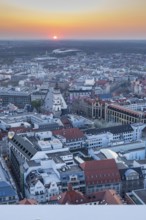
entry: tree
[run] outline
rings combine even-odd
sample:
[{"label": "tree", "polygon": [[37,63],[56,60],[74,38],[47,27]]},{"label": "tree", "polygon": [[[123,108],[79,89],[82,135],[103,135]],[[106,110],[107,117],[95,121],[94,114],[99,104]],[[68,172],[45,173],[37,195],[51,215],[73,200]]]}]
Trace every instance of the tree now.
[{"label": "tree", "polygon": [[31,103],[32,107],[35,108],[39,113],[41,108],[42,103],[41,100],[33,100]]}]

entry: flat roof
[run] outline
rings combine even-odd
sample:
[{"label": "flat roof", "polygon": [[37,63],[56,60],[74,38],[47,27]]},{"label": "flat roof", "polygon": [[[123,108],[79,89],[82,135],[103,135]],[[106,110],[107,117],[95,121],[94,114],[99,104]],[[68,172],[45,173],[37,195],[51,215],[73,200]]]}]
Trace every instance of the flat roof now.
[{"label": "flat roof", "polygon": [[8,89],[2,89],[4,88],[0,89],[0,97],[1,95],[4,96],[8,96],[6,95],[13,96],[29,96],[31,93],[27,91],[18,91],[10,89],[6,88]]},{"label": "flat roof", "polygon": [[145,148],[145,142],[143,141],[136,141],[138,142],[125,143],[121,145],[119,145],[108,147],[110,149],[116,152],[125,153],[129,152],[135,150],[133,151],[139,150],[143,148]]},{"label": "flat roof", "polygon": [[49,157],[52,156],[50,157],[57,156],[63,156],[72,155],[72,153],[68,150],[64,151],[54,152],[51,152],[47,153],[47,156]]},{"label": "flat roof", "polygon": [[77,165],[76,164],[69,166],[64,166],[67,167],[65,170],[61,169],[58,169],[59,172],[63,174],[63,173],[66,174],[64,173],[69,173],[73,174],[73,172],[83,172],[82,169]]},{"label": "flat roof", "polygon": [[60,157],[63,156],[72,155],[73,156],[71,152],[67,151],[64,151],[60,152],[54,152],[50,153],[52,152],[45,154],[47,155],[49,159],[53,159],[56,164],[59,163],[64,163],[64,160]]}]

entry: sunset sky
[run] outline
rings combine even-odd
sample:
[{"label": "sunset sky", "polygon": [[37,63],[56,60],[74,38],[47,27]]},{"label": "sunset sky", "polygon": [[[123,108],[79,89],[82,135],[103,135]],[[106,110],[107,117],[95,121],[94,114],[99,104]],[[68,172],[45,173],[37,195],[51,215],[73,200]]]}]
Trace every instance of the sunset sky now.
[{"label": "sunset sky", "polygon": [[146,0],[0,0],[0,39],[52,39],[54,35],[60,39],[146,39]]}]

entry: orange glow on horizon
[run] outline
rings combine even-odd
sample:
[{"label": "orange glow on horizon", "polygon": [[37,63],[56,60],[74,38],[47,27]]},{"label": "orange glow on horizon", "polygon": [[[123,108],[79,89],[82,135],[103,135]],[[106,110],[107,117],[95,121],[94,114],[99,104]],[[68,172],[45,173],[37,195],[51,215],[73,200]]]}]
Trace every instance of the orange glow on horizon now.
[{"label": "orange glow on horizon", "polygon": [[79,12],[64,13],[58,12],[50,13],[32,10],[26,10],[22,8],[18,8],[10,6],[3,5],[2,6],[0,2],[0,38],[3,36],[8,36],[25,37],[37,37],[48,38],[49,35],[52,40],[55,40],[69,38],[92,38],[113,37],[135,36],[136,37],[144,36],[146,39],[146,15],[144,7],[123,8],[107,10],[101,10],[95,9],[95,11],[91,11],[87,12],[83,11]]}]

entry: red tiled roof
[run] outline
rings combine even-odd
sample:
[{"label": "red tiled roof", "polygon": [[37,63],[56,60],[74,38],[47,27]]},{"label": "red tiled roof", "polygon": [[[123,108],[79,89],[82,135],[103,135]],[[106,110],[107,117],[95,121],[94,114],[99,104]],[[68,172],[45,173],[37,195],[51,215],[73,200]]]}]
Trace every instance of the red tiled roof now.
[{"label": "red tiled roof", "polygon": [[22,200],[18,203],[21,205],[36,205],[37,203],[37,201],[33,199],[26,199],[26,198]]},{"label": "red tiled roof", "polygon": [[122,204],[123,202],[122,203],[122,198],[119,196],[115,190],[106,190],[104,195],[103,200],[105,200],[107,204],[114,204],[112,205],[116,204],[114,205],[118,204]]},{"label": "red tiled roof", "polygon": [[[111,107],[115,109],[120,110],[124,112],[130,113],[134,115],[138,115],[138,117],[141,113],[139,112],[137,112],[133,110],[123,107],[123,106],[111,104],[112,105],[108,105]],[[144,113],[142,113],[142,114],[143,114]]]},{"label": "red tiled roof", "polygon": [[59,201],[57,201],[61,204],[67,204],[65,203],[70,204],[82,204],[86,203],[86,199],[82,193],[78,191],[72,190],[73,191],[69,191],[62,193],[60,197],[61,197]]},{"label": "red tiled roof", "polygon": [[10,131],[13,131],[19,133],[24,132],[28,131],[27,132],[31,130],[31,128],[27,128],[22,126],[18,127],[14,127],[10,128]]},{"label": "red tiled roof", "polygon": [[80,167],[84,170],[85,174],[85,180],[87,185],[96,184],[113,183],[117,183],[121,181],[119,171],[117,167],[116,163],[114,159],[106,159],[108,160],[103,160],[95,161],[97,160],[91,161],[87,161],[81,164],[80,163]]},{"label": "red tiled roof", "polygon": [[68,128],[64,129],[56,130],[52,131],[53,133],[53,135],[60,135],[66,138],[66,140],[70,140],[82,138],[84,137],[84,133],[78,128]]},{"label": "red tiled roof", "polygon": [[71,188],[71,189],[61,194],[57,197],[53,197],[52,196],[51,201],[55,201],[60,204],[76,204],[74,205],[85,204],[90,203],[99,202],[99,204],[114,204],[114,205],[118,204],[122,204],[122,200],[120,196],[119,196],[115,190],[108,190],[96,192],[89,195],[85,195],[82,193],[78,191]]},{"label": "red tiled roof", "polygon": [[72,125],[68,119],[66,118],[61,118],[61,122],[62,122],[65,128],[71,128],[72,126]]},{"label": "red tiled roof", "polygon": [[104,191],[99,191],[91,194],[87,196],[88,202],[92,202],[99,201],[99,204],[112,204],[114,205],[118,204],[122,204],[122,202],[123,204],[122,199],[119,194],[116,194],[118,193],[114,190],[110,190],[108,189]]},{"label": "red tiled roof", "polygon": [[105,80],[98,80],[97,82],[96,80],[96,85],[102,85],[102,86],[106,84],[108,82]]}]

